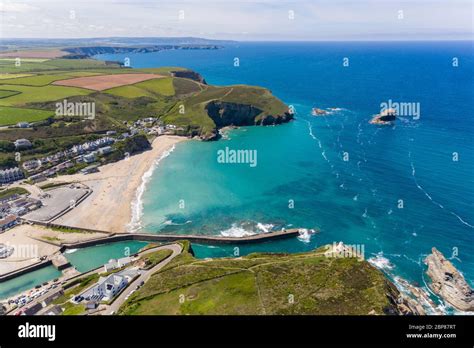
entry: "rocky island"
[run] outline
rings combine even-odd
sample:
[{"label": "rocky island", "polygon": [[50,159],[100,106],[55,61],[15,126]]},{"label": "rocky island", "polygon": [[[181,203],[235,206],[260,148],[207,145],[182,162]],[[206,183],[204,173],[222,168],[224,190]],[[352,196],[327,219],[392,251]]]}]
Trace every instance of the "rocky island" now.
[{"label": "rocky island", "polygon": [[371,124],[382,125],[392,125],[395,120],[397,119],[396,110],[394,109],[387,109],[376,115],[371,119],[369,123]]}]

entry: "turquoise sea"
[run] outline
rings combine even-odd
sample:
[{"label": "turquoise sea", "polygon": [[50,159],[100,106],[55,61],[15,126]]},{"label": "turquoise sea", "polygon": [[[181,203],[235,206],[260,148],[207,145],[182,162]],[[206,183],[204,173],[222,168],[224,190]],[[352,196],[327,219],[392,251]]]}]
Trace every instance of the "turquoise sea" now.
[{"label": "turquoise sea", "polygon": [[[323,244],[341,241],[364,246],[365,257],[392,276],[400,276],[419,285],[425,284],[423,259],[434,246],[444,253],[464,274],[469,283],[474,284],[474,179],[473,124],[474,67],[472,42],[355,42],[345,43],[241,43],[210,51],[176,50],[145,54],[103,55],[98,58],[121,61],[128,56],[133,67],[183,66],[199,71],[210,84],[247,84],[264,86],[297,111],[295,122],[275,127],[246,127],[231,131],[226,139],[205,143],[194,141],[178,144],[171,155],[157,165],[143,195],[143,209],[140,216],[142,230],[152,232],[240,235],[291,226],[321,230],[308,240],[294,239],[240,248],[241,254],[259,250],[297,252],[311,249]],[[391,101],[416,103],[420,108],[420,117],[401,117],[394,127],[382,127],[369,124],[372,115],[380,112],[380,103]],[[217,162],[217,151],[225,148],[257,150],[257,167],[244,164],[222,164]],[[193,246],[199,257],[232,256],[235,248]],[[313,107],[338,108],[327,117],[315,117],[310,114]],[[234,67],[234,58],[239,58],[240,66]],[[290,200],[294,202],[294,208],[289,208]]]},{"label": "turquoise sea", "polygon": [[[133,67],[183,66],[199,71],[210,84],[227,85],[241,83],[264,86],[297,111],[295,121],[277,127],[245,127],[229,132],[228,139],[205,143],[194,141],[178,144],[172,154],[157,164],[143,195],[143,209],[139,215],[142,230],[152,232],[240,235],[285,227],[298,227],[321,230],[309,238],[293,239],[239,247],[240,256],[255,251],[275,251],[296,252],[309,250],[321,245],[340,241],[363,246],[366,257],[392,277],[400,276],[423,287],[426,282],[424,259],[432,247],[437,247],[461,270],[470,284],[474,286],[474,180],[473,123],[474,67],[472,42],[424,42],[358,43],[241,43],[210,51],[175,50],[144,54],[104,55],[99,59],[121,60],[128,56]],[[380,112],[380,103],[395,102],[413,102],[420,106],[420,118],[402,117],[394,127],[381,127],[368,124],[372,115]],[[82,249],[67,256],[79,270],[86,270],[123,253],[123,246],[111,245]],[[222,164],[217,162],[217,151],[225,148],[257,150],[257,166],[251,167],[247,164]],[[234,256],[234,246],[192,246],[198,257]],[[325,117],[315,117],[310,114],[313,107],[338,109]],[[41,279],[49,280],[57,275],[42,274]],[[16,288],[13,284],[2,284],[2,289]],[[233,66],[236,56],[240,61],[240,67]],[[343,67],[344,58],[349,58],[349,66]],[[459,66],[452,67],[455,57]]]}]

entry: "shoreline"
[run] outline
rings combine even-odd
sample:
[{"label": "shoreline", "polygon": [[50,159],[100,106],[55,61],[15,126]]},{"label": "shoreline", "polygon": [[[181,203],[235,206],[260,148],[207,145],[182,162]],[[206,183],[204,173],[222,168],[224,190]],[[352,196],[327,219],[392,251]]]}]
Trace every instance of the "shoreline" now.
[{"label": "shoreline", "polygon": [[177,143],[187,140],[189,139],[185,137],[166,135],[154,138],[151,149],[122,160],[99,167],[99,173],[66,175],[47,181],[52,183],[63,182],[80,182],[92,188],[92,194],[74,209],[54,221],[54,223],[80,228],[100,230],[110,232],[121,233],[133,231],[134,224],[139,225],[139,219],[141,212],[141,197],[145,186],[158,164],[171,153]]},{"label": "shoreline", "polygon": [[168,150],[164,150],[159,157],[155,159],[147,171],[142,175],[141,179],[141,183],[135,190],[135,198],[130,202],[131,208],[131,217],[130,222],[126,226],[126,232],[136,232],[140,230],[142,226],[141,223],[141,219],[143,215],[143,195],[156,169],[162,160],[169,156],[176,148],[175,143]]}]

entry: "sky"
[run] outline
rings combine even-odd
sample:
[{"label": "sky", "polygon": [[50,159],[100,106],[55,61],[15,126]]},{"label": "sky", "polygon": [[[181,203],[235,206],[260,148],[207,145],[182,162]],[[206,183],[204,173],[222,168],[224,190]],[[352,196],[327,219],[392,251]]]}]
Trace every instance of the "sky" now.
[{"label": "sky", "polygon": [[473,40],[473,0],[270,0],[95,0],[31,0],[27,1],[13,0],[0,0],[0,38],[77,38],[100,37],[181,37],[186,36],[247,41],[301,41],[346,40]]}]

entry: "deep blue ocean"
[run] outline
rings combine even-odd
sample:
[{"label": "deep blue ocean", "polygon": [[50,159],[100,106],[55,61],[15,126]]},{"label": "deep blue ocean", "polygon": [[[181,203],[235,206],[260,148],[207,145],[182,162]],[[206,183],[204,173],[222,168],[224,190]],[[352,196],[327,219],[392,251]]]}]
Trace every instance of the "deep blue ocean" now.
[{"label": "deep blue ocean", "polygon": [[[278,98],[295,108],[295,122],[275,127],[245,127],[230,132],[227,139],[206,143],[194,141],[178,144],[172,153],[158,164],[143,195],[142,229],[151,232],[190,233],[238,235],[285,227],[301,227],[321,231],[308,239],[293,239],[240,248],[240,254],[256,251],[305,251],[321,245],[340,241],[364,246],[365,257],[392,276],[400,276],[418,285],[426,286],[424,258],[434,246],[444,253],[465,276],[470,285],[474,285],[474,106],[473,42],[439,42],[339,43],[240,43],[217,50],[178,50],[144,54],[102,55],[101,59],[122,61],[127,56],[134,67],[184,66],[202,73],[208,83],[218,85],[247,84],[268,87]],[[380,112],[380,104],[389,101],[416,103],[420,108],[419,120],[411,116],[400,117],[395,126],[376,126],[368,123],[372,116]],[[222,164],[217,162],[217,151],[225,148],[257,150],[258,166]],[[234,247],[193,247],[199,257],[233,256]],[[325,117],[311,116],[312,107],[338,108]],[[239,58],[240,66],[234,67],[234,58]],[[349,64],[344,66],[345,57]]]}]

